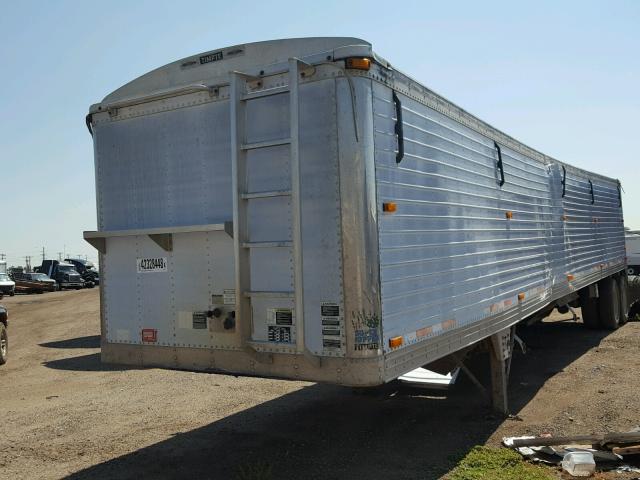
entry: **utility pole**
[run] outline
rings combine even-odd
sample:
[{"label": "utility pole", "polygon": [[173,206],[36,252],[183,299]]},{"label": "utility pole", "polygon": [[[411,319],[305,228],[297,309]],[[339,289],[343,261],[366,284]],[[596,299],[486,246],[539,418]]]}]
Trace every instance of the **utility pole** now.
[{"label": "utility pole", "polygon": [[58,256],[58,261],[61,262],[62,262],[62,260],[63,252],[57,252]]},{"label": "utility pole", "polygon": [[31,256],[25,256],[25,268],[27,273],[30,272],[31,272]]},{"label": "utility pole", "polygon": [[6,254],[2,253],[0,253],[0,260],[3,261],[6,259]]},{"label": "utility pole", "polygon": [[45,248],[43,245],[42,250],[42,259],[43,263],[46,257],[45,252]]}]

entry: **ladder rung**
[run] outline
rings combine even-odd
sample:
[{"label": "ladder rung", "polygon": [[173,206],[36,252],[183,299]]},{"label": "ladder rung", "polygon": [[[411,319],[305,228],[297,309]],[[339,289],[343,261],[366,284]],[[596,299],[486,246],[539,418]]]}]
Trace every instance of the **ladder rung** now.
[{"label": "ladder rung", "polygon": [[289,196],[292,194],[291,190],[272,190],[274,191],[251,192],[241,194],[241,199],[250,199],[263,198],[285,196]]},{"label": "ladder rung", "polygon": [[290,144],[291,142],[290,137],[285,139],[281,139],[259,142],[252,143],[246,144],[242,144],[241,147],[242,150],[247,150],[277,146]]},{"label": "ladder rung", "polygon": [[284,86],[272,88],[254,92],[249,92],[242,96],[241,100],[245,101],[270,96],[276,95],[289,92],[288,84],[287,86]]},{"label": "ladder rung", "polygon": [[242,248],[262,248],[283,247],[292,247],[292,241],[276,241],[274,242],[246,242],[242,243]]},{"label": "ladder rung", "polygon": [[245,291],[244,294],[245,297],[253,297],[274,298],[293,298],[295,292],[291,291]]}]

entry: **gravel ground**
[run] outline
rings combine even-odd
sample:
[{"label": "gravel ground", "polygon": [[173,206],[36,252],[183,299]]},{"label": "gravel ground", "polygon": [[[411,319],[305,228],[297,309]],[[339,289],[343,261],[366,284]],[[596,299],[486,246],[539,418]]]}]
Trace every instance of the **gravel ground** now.
[{"label": "gravel ground", "polygon": [[[0,400],[3,426],[0,438],[0,479],[70,478],[75,479],[139,479],[143,478],[256,479],[434,479],[446,474],[475,444],[497,445],[502,437],[547,432],[560,435],[625,430],[639,425],[638,394],[640,390],[640,323],[630,323],[613,333],[588,331],[565,315],[521,331],[530,351],[525,355],[518,353],[514,358],[510,389],[511,410],[518,416],[507,420],[491,415],[478,391],[463,377],[450,392],[412,390],[391,384],[364,394],[332,385],[154,369],[141,369],[103,365],[99,361],[99,291],[95,289],[3,298],[2,302],[10,311],[10,360],[0,371]],[[482,377],[487,359],[480,357],[472,363]],[[610,474],[600,478],[633,478]]]}]

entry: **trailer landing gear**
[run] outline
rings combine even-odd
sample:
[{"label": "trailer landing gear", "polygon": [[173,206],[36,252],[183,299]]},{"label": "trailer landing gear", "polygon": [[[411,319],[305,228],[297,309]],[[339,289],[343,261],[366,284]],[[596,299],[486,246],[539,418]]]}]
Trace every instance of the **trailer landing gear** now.
[{"label": "trailer landing gear", "polygon": [[[505,415],[509,414],[507,391],[514,345],[517,342],[524,354],[526,348],[523,341],[516,336],[515,325],[491,336],[484,341],[484,345],[489,353],[491,377],[491,390],[489,393],[487,390],[473,373],[464,364],[464,355],[453,354],[450,358],[455,362],[455,366],[459,367],[491,404],[493,410],[501,414]],[[430,368],[429,364],[426,368]]]},{"label": "trailer landing gear", "polygon": [[507,415],[509,414],[507,389],[514,343],[515,339],[515,326],[510,329],[508,329],[493,335],[488,339],[491,376],[491,398],[492,408],[497,412]]}]

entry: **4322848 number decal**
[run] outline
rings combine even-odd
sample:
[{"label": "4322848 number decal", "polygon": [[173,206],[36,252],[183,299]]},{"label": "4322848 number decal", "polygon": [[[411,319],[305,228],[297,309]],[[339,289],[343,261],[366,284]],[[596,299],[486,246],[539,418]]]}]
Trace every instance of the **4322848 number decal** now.
[{"label": "4322848 number decal", "polygon": [[167,272],[167,257],[155,257],[153,258],[137,258],[137,273],[156,272]]}]

